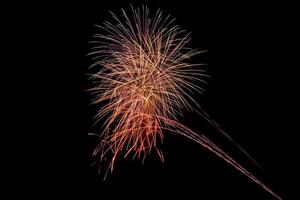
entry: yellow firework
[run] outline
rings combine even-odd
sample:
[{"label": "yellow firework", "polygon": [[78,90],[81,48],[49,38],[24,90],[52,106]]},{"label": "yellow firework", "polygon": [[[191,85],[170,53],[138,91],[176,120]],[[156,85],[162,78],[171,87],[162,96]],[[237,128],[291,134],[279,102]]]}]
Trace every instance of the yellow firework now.
[{"label": "yellow firework", "polygon": [[120,154],[126,157],[131,154],[135,157],[144,157],[152,150],[156,151],[163,162],[163,153],[156,147],[157,140],[163,140],[164,132],[170,132],[177,133],[191,139],[217,155],[240,171],[275,196],[280,198],[255,177],[207,138],[197,133],[180,123],[175,116],[182,115],[182,109],[194,110],[200,107],[191,95],[195,92],[201,93],[203,90],[200,83],[205,82],[202,77],[207,76],[201,64],[191,64],[190,58],[202,52],[187,47],[191,35],[180,29],[169,16],[164,18],[159,9],[153,18],[149,18],[149,10],[146,6],[139,9],[132,9],[132,15],[128,16],[123,9],[122,19],[111,12],[114,22],[105,22],[98,28],[102,29],[102,34],[94,34],[93,49],[89,54],[94,60],[93,68],[97,67],[97,72],[91,75],[91,79],[97,83],[91,90],[97,95],[92,103],[104,105],[97,114],[98,119],[105,119],[101,142],[95,150],[94,155],[100,155],[101,160],[109,155],[112,155],[109,167],[112,172],[115,160]]}]

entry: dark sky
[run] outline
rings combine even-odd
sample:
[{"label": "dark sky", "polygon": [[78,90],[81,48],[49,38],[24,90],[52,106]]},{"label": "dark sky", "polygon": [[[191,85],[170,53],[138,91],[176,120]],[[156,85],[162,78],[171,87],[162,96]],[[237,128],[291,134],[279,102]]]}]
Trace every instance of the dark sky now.
[{"label": "dark sky", "polygon": [[292,126],[295,119],[290,112],[294,112],[292,93],[294,94],[292,72],[293,66],[291,62],[293,41],[291,38],[293,33],[292,14],[285,6],[259,3],[227,4],[205,3],[201,1],[120,1],[107,0],[96,3],[48,4],[33,5],[32,10],[25,10],[25,20],[19,15],[19,29],[25,31],[24,38],[29,43],[21,48],[29,53],[34,60],[30,69],[30,92],[36,97],[30,103],[35,109],[30,109],[34,116],[35,130],[32,134],[34,146],[30,152],[34,152],[26,162],[24,169],[28,169],[28,176],[22,180],[24,185],[31,179],[36,183],[32,187],[46,195],[64,196],[68,199],[80,196],[84,199],[110,199],[121,194],[124,199],[143,197],[160,197],[173,198],[182,195],[182,199],[274,199],[271,195],[222,160],[192,141],[177,135],[166,135],[162,148],[165,156],[165,163],[161,163],[155,154],[149,156],[143,166],[139,160],[118,160],[114,173],[108,176],[106,181],[102,181],[102,177],[98,175],[97,166],[92,167],[91,163],[95,160],[90,155],[97,141],[87,134],[98,130],[100,126],[93,126],[93,117],[96,107],[89,105],[88,84],[86,74],[90,61],[86,55],[89,49],[88,42],[95,31],[94,24],[99,24],[110,18],[109,11],[117,13],[123,8],[129,10],[130,2],[135,6],[142,6],[142,2],[150,7],[150,12],[159,8],[175,17],[178,25],[192,32],[192,47],[209,51],[196,58],[196,62],[208,63],[208,72],[211,77],[205,87],[207,93],[197,98],[205,110],[245,149],[251,154],[264,169],[258,169],[252,164],[235,148],[202,119],[193,113],[186,112],[182,122],[194,129],[204,133],[227,151],[266,184],[285,199],[293,199],[291,194],[293,186],[291,180],[295,178],[292,136],[298,132],[293,130]]}]

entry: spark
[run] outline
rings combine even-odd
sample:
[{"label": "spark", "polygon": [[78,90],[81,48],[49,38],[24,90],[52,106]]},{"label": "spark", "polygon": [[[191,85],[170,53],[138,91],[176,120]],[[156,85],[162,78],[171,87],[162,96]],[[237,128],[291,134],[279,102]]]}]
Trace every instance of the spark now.
[{"label": "spark", "polygon": [[95,86],[89,90],[96,95],[92,103],[103,105],[96,115],[97,120],[104,119],[101,141],[95,150],[93,155],[100,155],[100,161],[111,156],[108,168],[112,173],[118,155],[123,155],[125,159],[129,155],[144,159],[151,151],[155,151],[161,160],[165,160],[163,154],[157,145],[157,141],[163,141],[165,132],[177,133],[193,140],[225,161],[277,198],[281,198],[205,136],[197,133],[179,122],[178,116],[182,116],[184,109],[198,113],[239,148],[251,160],[258,165],[252,157],[237,144],[233,140],[228,134],[204,112],[191,94],[204,92],[201,83],[205,83],[206,72],[202,64],[194,64],[190,62],[192,57],[203,52],[186,46],[191,40],[190,34],[180,28],[169,16],[163,17],[162,11],[158,9],[153,19],[150,18],[149,9],[144,6],[140,8],[133,8],[130,17],[122,8],[122,18],[117,17],[113,12],[111,14],[115,22],[104,21],[103,25],[96,25],[104,32],[94,35],[92,51],[88,54],[94,59],[91,68],[98,67],[96,72],[91,74],[91,78]]}]

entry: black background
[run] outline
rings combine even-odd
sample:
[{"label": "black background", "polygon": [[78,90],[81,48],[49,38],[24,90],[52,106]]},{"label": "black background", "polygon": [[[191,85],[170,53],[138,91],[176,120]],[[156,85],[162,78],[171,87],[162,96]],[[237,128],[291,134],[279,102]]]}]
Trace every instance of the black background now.
[{"label": "black background", "polygon": [[[96,138],[86,135],[90,132],[97,132],[100,126],[93,126],[93,116],[98,108],[94,106],[89,106],[90,95],[85,91],[89,86],[86,75],[90,61],[86,55],[89,50],[88,42],[97,29],[93,26],[110,18],[109,11],[120,14],[120,7],[129,10],[131,2],[133,6],[149,5],[151,11],[161,8],[164,13],[173,15],[180,26],[192,32],[192,47],[209,51],[193,60],[208,64],[208,72],[211,77],[205,87],[206,91],[204,95],[197,97],[204,109],[242,146],[263,166],[264,170],[259,170],[221,136],[199,117],[192,113],[185,113],[184,123],[211,138],[244,165],[268,186],[285,199],[291,199],[295,176],[293,136],[297,133],[293,128],[295,119],[291,114],[297,109],[292,106],[294,89],[294,82],[292,70],[295,66],[291,61],[294,42],[291,38],[294,33],[293,14],[287,7],[279,4],[227,4],[208,3],[185,0],[186,1],[99,1],[92,3],[50,3],[25,5],[31,9],[23,9],[21,14],[16,17],[17,29],[24,32],[19,40],[26,41],[26,45],[20,45],[20,51],[28,54],[29,65],[20,65],[19,75],[24,79],[23,72],[27,73],[26,79],[29,84],[19,86],[27,91],[21,94],[27,99],[21,106],[26,109],[24,125],[29,127],[30,133],[25,138],[31,141],[25,145],[29,152],[20,147],[22,153],[18,152],[18,170],[15,182],[28,194],[40,197],[47,196],[70,199],[77,197],[81,199],[109,199],[119,195],[123,198],[163,197],[185,199],[273,199],[271,195],[223,161],[199,145],[180,136],[166,135],[162,148],[165,156],[165,163],[161,163],[155,154],[149,156],[143,166],[139,160],[118,160],[114,173],[109,175],[105,182],[99,174],[97,166],[90,166],[95,159],[90,154],[97,143]],[[31,114],[33,118],[25,120]],[[22,9],[23,4],[17,6]]]}]

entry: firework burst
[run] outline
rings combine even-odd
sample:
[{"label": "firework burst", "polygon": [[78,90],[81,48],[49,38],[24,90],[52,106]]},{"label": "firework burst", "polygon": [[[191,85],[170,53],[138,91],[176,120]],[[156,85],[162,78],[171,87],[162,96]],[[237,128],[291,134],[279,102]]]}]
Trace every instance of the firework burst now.
[{"label": "firework burst", "polygon": [[[275,193],[206,137],[197,133],[180,123],[176,116],[181,116],[183,109],[192,110],[198,110],[202,113],[198,104],[191,94],[204,92],[201,83],[205,83],[204,78],[206,74],[203,65],[190,63],[190,58],[202,52],[186,47],[190,39],[190,34],[182,30],[178,25],[174,25],[174,20],[169,17],[164,17],[159,9],[151,20],[148,8],[143,6],[140,10],[132,8],[132,15],[128,15],[122,10],[123,18],[118,18],[115,14],[111,13],[115,21],[111,22],[106,21],[99,27],[103,33],[94,35],[92,50],[89,54],[94,62],[91,67],[98,67],[97,71],[91,75],[91,79],[95,84],[91,91],[96,95],[92,103],[103,105],[96,116],[97,119],[104,119],[101,141],[95,150],[93,155],[99,155],[101,160],[110,156],[109,168],[112,172],[118,155],[138,157],[143,158],[153,150],[157,153],[162,161],[164,160],[163,154],[157,146],[157,141],[162,140],[165,132],[178,133],[200,144],[230,164],[279,199]],[[205,115],[201,115],[231,140],[233,140]],[[254,161],[247,153],[243,151],[250,159]]]}]

